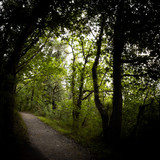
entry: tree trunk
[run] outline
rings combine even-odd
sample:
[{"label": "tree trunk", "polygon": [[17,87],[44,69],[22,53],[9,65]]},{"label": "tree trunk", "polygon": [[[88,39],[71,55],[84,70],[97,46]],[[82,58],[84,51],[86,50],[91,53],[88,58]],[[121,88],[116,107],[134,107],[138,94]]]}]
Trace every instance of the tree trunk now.
[{"label": "tree trunk", "polygon": [[13,130],[14,124],[14,116],[15,98],[15,97],[16,77],[14,73],[16,64],[14,63],[16,62],[11,62],[13,63],[9,63],[6,68],[3,68],[3,72],[1,72],[1,76],[0,93],[0,142],[5,146],[13,141],[12,136],[13,138],[14,132],[14,128]]},{"label": "tree trunk", "polygon": [[77,97],[76,99],[77,95],[76,97],[75,84],[75,77],[76,75],[75,76],[76,72],[75,64],[76,58],[73,52],[73,57],[72,72],[72,78],[71,85],[72,97],[73,111],[72,110],[73,122],[72,127],[73,131],[77,131],[79,127],[79,111],[76,105],[77,103]]},{"label": "tree trunk", "polygon": [[121,42],[115,39],[114,41],[114,45],[113,62],[113,87],[114,85],[113,92],[113,108],[112,115],[110,121],[110,128],[111,134],[110,132],[111,139],[116,141],[119,140],[121,132],[121,128],[122,114],[122,98],[121,75],[121,52],[122,47]]},{"label": "tree trunk", "polygon": [[92,69],[92,75],[94,90],[94,98],[95,104],[100,114],[102,119],[102,123],[103,133],[105,139],[107,138],[108,130],[108,119],[109,121],[107,110],[106,112],[105,108],[100,100],[99,93],[98,79],[97,74],[97,69],[99,62],[99,60],[101,52],[102,39],[103,33],[104,24],[104,20],[103,18],[100,31],[99,38],[97,41],[97,51],[96,56]]},{"label": "tree trunk", "polygon": [[99,96],[99,92],[97,80],[97,73],[95,67],[92,68],[92,73],[94,88],[94,98],[95,104],[101,116],[102,122],[103,134],[105,139],[107,139],[108,131],[108,122],[109,120],[107,110],[106,112],[105,108],[101,102]]},{"label": "tree trunk", "polygon": [[110,139],[111,143],[115,143],[119,141],[120,140],[121,132],[122,114],[122,95],[121,76],[121,55],[123,51],[124,45],[124,34],[122,22],[123,0],[122,0],[119,5],[119,8],[117,12],[117,18],[114,30],[114,34],[113,45],[114,46],[113,53],[113,92],[113,108],[112,115],[111,115],[109,127],[110,129],[108,137]]},{"label": "tree trunk", "polygon": [[[87,64],[89,55],[86,56],[83,54],[85,61],[83,67],[81,71],[80,78],[80,83],[79,88],[77,92],[79,93],[75,95],[75,70],[76,70],[75,67],[75,57],[74,55],[73,62],[73,67],[72,82],[72,93],[74,93],[73,96],[74,96],[73,99],[74,106],[73,111],[73,128],[79,128],[80,123],[79,122],[79,118],[81,109],[83,94],[84,78],[85,74],[86,64]],[[83,52],[84,54],[84,50],[82,46]]]},{"label": "tree trunk", "polygon": [[13,138],[10,137],[13,136],[13,116],[15,104],[15,99],[16,79],[16,72],[22,51],[23,51],[24,45],[31,32],[32,28],[32,23],[28,23],[23,31],[19,37],[19,38],[15,44],[14,49],[14,51],[10,53],[6,62],[3,62],[3,64],[1,64],[0,72],[1,76],[0,92],[0,104],[1,102],[0,109],[0,141],[6,143],[5,141],[8,139],[8,141]]},{"label": "tree trunk", "polygon": [[[24,24],[23,30],[17,32],[21,33],[19,35],[18,33],[16,38],[14,37],[15,35],[12,37],[12,32],[10,36],[11,40],[11,44],[13,40],[17,38],[16,42],[10,45],[9,44],[9,48],[6,47],[5,42],[2,50],[0,54],[0,84],[0,140],[1,148],[2,148],[10,153],[9,149],[12,143],[14,132],[14,118],[15,98],[16,78],[16,71],[20,58],[20,57],[24,55],[22,54],[26,41],[31,34],[34,33],[35,28],[37,25],[37,21],[40,16],[43,18],[47,15],[47,12],[50,6],[50,0],[43,2],[40,1],[36,7],[31,11],[32,13],[29,20],[27,22],[25,26]],[[6,52],[7,57],[4,61],[3,58]],[[6,25],[8,21],[9,22],[8,27],[10,24],[10,19],[6,21]],[[18,25],[15,23],[13,23],[13,25]],[[11,26],[12,24],[12,19],[11,21]],[[10,51],[13,49],[13,52]],[[5,36],[8,37],[8,35]]]},{"label": "tree trunk", "polygon": [[33,86],[31,93],[31,97],[30,100],[31,98],[30,102],[31,100],[30,109],[33,110],[34,106],[34,96],[35,92],[34,83]]},{"label": "tree trunk", "polygon": [[144,100],[143,105],[139,106],[139,111],[137,116],[137,120],[135,125],[131,134],[132,139],[134,140],[136,138],[139,125],[140,125],[143,120],[143,116],[145,112],[146,107],[149,106],[151,107],[154,100],[152,99],[150,103],[149,104],[145,104],[146,102],[147,96],[148,98],[148,92]]},{"label": "tree trunk", "polygon": [[139,111],[137,116],[137,120],[135,125],[131,134],[132,139],[135,140],[137,133],[138,128],[142,120],[142,118],[144,114],[146,105],[143,105],[139,107]]}]

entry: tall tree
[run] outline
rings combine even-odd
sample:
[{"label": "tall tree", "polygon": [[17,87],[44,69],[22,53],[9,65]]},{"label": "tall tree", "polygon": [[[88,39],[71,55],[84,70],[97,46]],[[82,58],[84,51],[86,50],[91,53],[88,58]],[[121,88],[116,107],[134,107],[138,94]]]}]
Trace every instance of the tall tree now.
[{"label": "tall tree", "polygon": [[[69,44],[71,48],[72,56],[73,56],[71,66],[72,70],[71,81],[72,102],[73,102],[73,128],[75,131],[79,128],[80,122],[79,124],[81,108],[83,99],[84,91],[84,84],[86,77],[86,73],[87,63],[89,62],[89,58],[91,55],[93,44],[87,37],[88,36],[82,33],[79,33],[77,38],[73,38],[74,36],[73,34],[72,37],[69,43]],[[77,61],[79,60],[80,62]]]},{"label": "tall tree", "polygon": [[[126,62],[122,60],[122,54],[125,58],[125,50],[131,47],[125,48],[127,44],[133,45],[137,45],[140,50],[147,49],[151,53],[149,57],[153,63],[154,64],[158,62],[159,52],[158,34],[159,30],[158,23],[157,19],[159,14],[159,2],[153,1],[155,0],[149,1],[145,1],[141,2],[137,1],[130,1],[124,0],[112,1],[108,0],[106,1],[100,0],[102,1],[92,1],[91,5],[87,8],[88,14],[91,18],[90,19],[94,24],[95,19],[91,19],[102,13],[106,18],[106,33],[113,41],[111,49],[113,50],[113,86],[114,90],[113,97],[113,110],[109,126],[110,130],[108,134],[110,140],[116,141],[120,138],[121,132],[122,107],[122,86],[121,82],[122,74],[122,63]],[[136,57],[136,60],[132,51],[127,58],[130,62],[139,62],[139,66],[146,61],[146,57],[138,60]],[[157,76],[157,72],[158,66],[157,69],[155,69],[152,76],[156,78]],[[148,63],[148,67],[149,65],[151,70],[151,63]],[[138,67],[142,69],[143,71],[143,67]],[[151,45],[153,41],[154,45]],[[153,59],[155,60],[154,63]]]},{"label": "tall tree", "polygon": [[0,13],[1,17],[0,22],[1,22],[0,31],[1,38],[0,39],[0,44],[1,49],[0,56],[0,99],[1,103],[0,112],[0,141],[4,142],[4,140],[9,139],[8,136],[12,135],[13,129],[13,114],[15,102],[14,103],[14,98],[16,82],[16,77],[18,66],[20,60],[27,52],[38,40],[41,35],[44,34],[44,29],[46,28],[54,30],[54,31],[61,27],[61,30],[65,26],[69,26],[71,19],[75,21],[75,11],[77,16],[80,11],[77,11],[77,9],[74,5],[74,2],[69,0],[65,1],[59,1],[55,0],[55,1],[50,0],[42,1],[41,0],[37,1],[28,1],[24,2],[22,1],[14,0],[12,1],[4,1],[0,3],[1,10]]},{"label": "tall tree", "polygon": [[95,60],[92,68],[92,75],[94,90],[94,99],[97,109],[98,109],[102,119],[103,134],[106,139],[107,139],[108,131],[108,125],[109,120],[108,113],[106,109],[100,99],[99,94],[99,86],[98,81],[97,68],[99,64],[99,60],[101,55],[101,50],[104,31],[105,20],[102,14],[100,20],[101,20],[100,24],[100,28],[99,35],[97,40],[97,44],[96,48],[97,47]]},{"label": "tall tree", "polygon": [[113,47],[113,109],[109,127],[110,128],[109,132],[109,136],[108,138],[112,140],[110,141],[116,141],[120,139],[121,131],[122,113],[122,95],[121,76],[121,56],[123,51],[124,45],[124,33],[123,26],[124,22],[123,15],[124,8],[123,10],[124,5],[124,1],[123,0],[119,2],[118,5],[117,11],[115,17],[116,17],[116,21],[114,27]]},{"label": "tall tree", "polygon": [[26,48],[26,43],[29,39],[29,37],[34,37],[34,41],[30,41],[29,47],[31,43],[36,43],[37,39],[42,32],[42,26],[44,26],[44,18],[48,13],[49,1],[45,3],[42,2],[36,3],[31,7],[29,3],[19,3],[16,1],[4,1],[0,4],[2,8],[1,13],[1,50],[0,56],[1,54],[0,79],[0,91],[1,95],[0,96],[1,100],[0,115],[1,118],[0,123],[0,136],[2,143],[5,138],[3,138],[11,134],[12,134],[13,122],[14,99],[15,88],[16,80],[16,72],[18,64],[20,59],[23,55]]}]

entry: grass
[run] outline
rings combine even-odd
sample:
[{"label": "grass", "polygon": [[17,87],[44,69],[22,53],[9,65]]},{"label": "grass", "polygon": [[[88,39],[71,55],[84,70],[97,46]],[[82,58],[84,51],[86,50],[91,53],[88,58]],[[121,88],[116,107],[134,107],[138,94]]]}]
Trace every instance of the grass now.
[{"label": "grass", "polygon": [[108,159],[106,160],[111,160],[117,156],[118,156],[118,154],[114,152],[112,148],[104,143],[103,139],[99,132],[92,134],[91,134],[89,129],[87,128],[81,128],[77,131],[79,132],[73,132],[71,126],[72,125],[68,125],[63,121],[61,121],[44,117],[40,116],[37,117],[43,122],[48,125],[55,130],[68,137],[69,138],[73,139],[75,142],[86,148],[92,153],[93,157],[97,160],[103,160]]},{"label": "grass", "polygon": [[61,121],[58,121],[47,118],[40,116],[37,117],[43,122],[48,125],[52,128],[61,133],[64,135],[70,135],[71,133],[71,129],[67,127],[66,128],[66,124],[65,126]]},{"label": "grass", "polygon": [[[89,128],[85,127],[80,128],[78,132],[74,133],[72,130],[70,125],[66,124],[66,122],[58,120],[46,118],[44,117],[39,117],[39,119],[54,129],[72,139],[84,147],[86,147],[94,156],[96,160],[115,160],[124,159],[122,160],[131,159],[136,159],[137,157],[142,158],[144,159],[149,157],[150,158],[155,159],[152,157],[157,157],[159,152],[157,147],[159,143],[159,136],[158,136],[160,132],[159,130],[155,130],[158,132],[151,130],[150,129],[151,135],[147,137],[140,137],[140,141],[131,141],[133,140],[123,138],[120,144],[117,145],[115,149],[105,143],[101,135],[97,133],[92,135]],[[148,131],[143,131],[148,133],[150,131],[146,130]]]},{"label": "grass", "polygon": [[21,116],[18,112],[15,112],[14,115],[14,132],[17,143],[29,143],[29,138],[28,138],[29,136],[28,135],[27,128]]}]

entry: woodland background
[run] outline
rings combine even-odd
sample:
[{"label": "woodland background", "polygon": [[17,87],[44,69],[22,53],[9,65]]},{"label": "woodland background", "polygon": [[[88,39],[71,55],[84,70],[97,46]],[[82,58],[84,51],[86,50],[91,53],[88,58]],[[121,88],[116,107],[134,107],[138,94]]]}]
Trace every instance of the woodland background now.
[{"label": "woodland background", "polygon": [[90,148],[94,152],[99,153],[97,158],[102,159],[113,154],[114,150],[121,150],[121,146],[128,152],[128,146],[132,146],[130,150],[147,155],[147,151],[153,154],[157,152],[157,146],[159,141],[160,103],[160,32],[160,2],[153,0],[145,0],[141,2],[137,0],[81,0],[68,0],[64,1],[48,0],[25,1],[11,0],[4,0],[0,2],[0,113],[0,140],[5,149],[12,143],[15,136],[15,112],[20,111],[27,112],[31,112],[41,117],[42,120],[55,127],[64,134],[70,136],[83,145]]}]

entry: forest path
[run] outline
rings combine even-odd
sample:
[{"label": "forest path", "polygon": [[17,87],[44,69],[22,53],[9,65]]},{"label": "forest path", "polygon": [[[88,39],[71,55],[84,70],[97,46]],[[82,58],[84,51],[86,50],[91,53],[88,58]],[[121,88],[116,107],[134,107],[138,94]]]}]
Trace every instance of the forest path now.
[{"label": "forest path", "polygon": [[28,131],[30,142],[33,147],[38,149],[46,158],[48,160],[91,160],[90,154],[83,148],[78,145],[71,140],[62,135],[48,126],[42,122],[35,116],[31,114],[25,113],[20,113],[28,129]]}]

